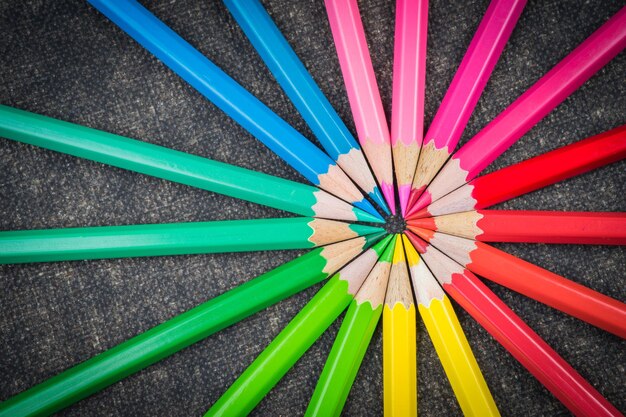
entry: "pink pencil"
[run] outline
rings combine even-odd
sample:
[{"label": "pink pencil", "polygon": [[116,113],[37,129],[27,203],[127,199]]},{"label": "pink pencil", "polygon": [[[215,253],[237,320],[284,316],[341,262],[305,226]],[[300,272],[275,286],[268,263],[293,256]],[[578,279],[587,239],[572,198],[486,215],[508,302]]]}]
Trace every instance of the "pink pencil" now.
[{"label": "pink pencil", "polygon": [[487,166],[602,67],[626,47],[626,7],[624,7],[546,74],[466,144],[449,160],[417,202],[409,211],[413,214],[424,207],[474,178]]},{"label": "pink pencil", "polygon": [[412,183],[412,189],[408,207],[414,205],[421,194],[453,152],[494,68],[526,4],[526,0],[493,0],[490,4],[444,97],[426,135]]},{"label": "pink pencil", "polygon": [[401,213],[405,214],[414,173],[416,168],[423,136],[424,99],[426,63],[428,8],[428,0],[398,0],[396,4],[396,19],[394,53],[391,140],[393,159],[400,203]]},{"label": "pink pencil", "polygon": [[393,184],[393,172],[389,130],[383,108],[365,36],[364,30],[356,0],[325,0],[326,7],[331,29],[335,44],[359,140],[391,211],[395,215],[395,196]]}]

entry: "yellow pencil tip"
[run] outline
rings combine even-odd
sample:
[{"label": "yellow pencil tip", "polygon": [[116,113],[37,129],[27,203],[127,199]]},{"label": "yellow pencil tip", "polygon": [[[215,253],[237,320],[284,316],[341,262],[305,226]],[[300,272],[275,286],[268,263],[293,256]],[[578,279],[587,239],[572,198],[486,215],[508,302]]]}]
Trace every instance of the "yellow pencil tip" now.
[{"label": "yellow pencil tip", "polygon": [[420,262],[420,258],[418,252],[405,234],[402,234],[402,239],[406,253],[406,257],[410,266],[414,266]]},{"label": "yellow pencil tip", "polygon": [[404,252],[402,241],[402,235],[400,234],[396,234],[395,237],[395,246],[393,256],[393,261],[392,261],[395,265],[395,263],[404,262],[405,257]]}]

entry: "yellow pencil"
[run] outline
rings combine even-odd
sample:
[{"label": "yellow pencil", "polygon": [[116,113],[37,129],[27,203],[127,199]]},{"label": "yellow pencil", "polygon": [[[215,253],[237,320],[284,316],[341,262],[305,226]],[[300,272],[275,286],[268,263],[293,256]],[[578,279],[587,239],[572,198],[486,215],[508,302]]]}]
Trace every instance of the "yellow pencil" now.
[{"label": "yellow pencil", "polygon": [[419,311],[460,406],[465,416],[496,416],[500,415],[492,396],[450,302],[430,271],[406,236],[402,235]]},{"label": "yellow pencil", "polygon": [[416,310],[413,299],[402,241],[397,238],[393,258],[392,265],[383,312],[383,364],[384,386],[384,416],[417,416],[417,379],[416,356]]}]

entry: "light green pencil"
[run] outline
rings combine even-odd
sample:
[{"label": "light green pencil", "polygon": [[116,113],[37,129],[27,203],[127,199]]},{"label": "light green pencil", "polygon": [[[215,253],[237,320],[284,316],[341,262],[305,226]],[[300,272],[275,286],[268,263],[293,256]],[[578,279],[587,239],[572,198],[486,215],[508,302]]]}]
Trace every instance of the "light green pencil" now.
[{"label": "light green pencil", "polygon": [[283,210],[304,216],[351,221],[382,223],[381,219],[353,206],[346,202],[316,187],[291,181],[205,158],[63,121],[0,105],[0,136],[9,139],[168,180]]},{"label": "light green pencil", "polygon": [[298,249],[311,248],[365,235],[385,232],[382,228],[323,219],[301,218],[290,218],[242,220],[121,226],[112,226],[0,232],[0,264],[134,257],[269,250]]},{"label": "light green pencil", "polygon": [[321,374],[306,412],[304,416],[336,416],[340,415],[372,336],[382,313],[395,245],[402,245],[399,235],[395,235],[394,244],[389,245],[351,303]]},{"label": "light green pencil", "polygon": [[387,237],[346,266],[333,276],[311,300],[294,318],[217,401],[204,416],[236,417],[247,415],[275,385],[341,313],[348,305],[371,270],[379,256],[389,246],[392,236]]}]

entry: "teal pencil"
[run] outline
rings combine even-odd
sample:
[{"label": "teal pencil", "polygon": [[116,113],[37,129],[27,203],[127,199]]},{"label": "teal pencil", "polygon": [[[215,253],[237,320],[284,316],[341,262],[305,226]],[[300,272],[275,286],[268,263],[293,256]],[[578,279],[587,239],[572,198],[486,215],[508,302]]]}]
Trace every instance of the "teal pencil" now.
[{"label": "teal pencil", "polygon": [[168,180],[306,216],[351,221],[360,221],[381,223],[381,219],[351,205],[316,187],[295,182],[159,146],[59,120],[0,105],[0,136],[17,141]]},{"label": "teal pencil", "polygon": [[0,264],[112,258],[232,252],[262,250],[300,249],[310,248],[353,238],[358,236],[385,232],[381,228],[322,219],[302,218],[281,218],[277,219],[265,219],[119,226],[112,226],[0,232]]}]

